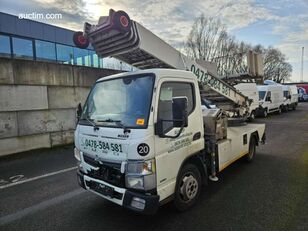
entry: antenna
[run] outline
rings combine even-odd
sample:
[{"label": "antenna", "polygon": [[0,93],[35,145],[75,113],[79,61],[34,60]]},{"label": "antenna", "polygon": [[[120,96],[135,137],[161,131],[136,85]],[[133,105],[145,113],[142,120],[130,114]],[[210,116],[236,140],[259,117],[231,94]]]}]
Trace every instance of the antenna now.
[{"label": "antenna", "polygon": [[303,82],[303,66],[304,52],[304,47],[302,47],[302,53],[301,66],[301,77],[300,81]]}]

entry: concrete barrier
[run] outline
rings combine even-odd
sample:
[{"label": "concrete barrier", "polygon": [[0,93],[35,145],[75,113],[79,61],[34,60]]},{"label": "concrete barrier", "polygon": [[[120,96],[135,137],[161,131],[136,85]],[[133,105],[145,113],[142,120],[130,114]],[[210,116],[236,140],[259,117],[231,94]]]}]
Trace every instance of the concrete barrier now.
[{"label": "concrete barrier", "polygon": [[74,131],[76,123],[76,107],[79,102],[84,103],[91,87],[97,79],[109,75],[119,73],[119,71],[113,70],[60,64],[49,62],[44,62],[4,58],[0,58],[0,156],[6,155],[38,148],[47,148],[55,146],[69,144],[73,142]]}]

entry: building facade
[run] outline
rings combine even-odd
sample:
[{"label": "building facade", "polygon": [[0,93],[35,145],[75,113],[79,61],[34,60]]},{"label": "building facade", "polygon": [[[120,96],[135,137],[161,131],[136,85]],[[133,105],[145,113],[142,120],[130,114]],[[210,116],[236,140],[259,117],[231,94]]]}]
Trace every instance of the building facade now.
[{"label": "building facade", "polygon": [[0,56],[13,58],[52,62],[64,64],[78,65],[99,68],[103,68],[103,60],[97,56],[91,46],[87,49],[81,49],[75,46],[73,42],[73,37],[74,31],[47,24],[35,21],[24,19],[20,19],[16,16],[15,16],[0,12]]}]

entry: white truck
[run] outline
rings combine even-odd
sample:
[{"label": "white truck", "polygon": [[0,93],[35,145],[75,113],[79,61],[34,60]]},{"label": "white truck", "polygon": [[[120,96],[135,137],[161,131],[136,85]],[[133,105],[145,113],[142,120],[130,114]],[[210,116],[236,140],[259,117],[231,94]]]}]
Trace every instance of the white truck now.
[{"label": "white truck", "polygon": [[257,86],[259,94],[259,98],[260,102],[258,103],[260,104],[258,109],[257,110],[257,114],[262,116],[265,117],[270,113],[276,112],[280,114],[282,113],[283,108],[284,104],[283,89],[282,85],[276,84],[274,85],[259,85]]},{"label": "white truck", "polygon": [[[182,211],[194,206],[200,194],[202,186],[206,184],[208,179],[218,181],[217,174],[230,164],[242,157],[249,162],[253,160],[257,145],[265,141],[265,125],[240,123],[235,126],[228,126],[235,118],[228,119],[222,109],[214,108],[202,112],[201,104],[202,84],[221,93],[234,103],[236,111],[244,112],[248,100],[227,84],[212,76],[208,76],[207,71],[196,62],[188,59],[133,20],[123,11],[115,12],[111,10],[108,17],[101,17],[97,26],[85,24],[85,33],[76,35],[76,44],[82,46],[89,39],[99,56],[112,55],[139,68],[143,67],[149,69],[109,76],[99,79],[93,87],[83,108],[79,105],[77,113],[78,121],[75,133],[75,156],[78,162],[78,181],[81,187],[119,205],[138,212],[150,214],[155,213],[160,205],[173,199],[176,208]],[[198,67],[199,78],[195,78]]]},{"label": "white truck", "polygon": [[244,95],[248,97],[251,101],[251,103],[249,107],[249,112],[248,119],[249,121],[253,121],[255,119],[256,113],[257,108],[258,110],[259,104],[259,95],[256,83],[240,83],[234,86],[237,90],[238,90]]},{"label": "white truck", "polygon": [[284,108],[283,108],[285,112],[286,112],[292,109],[293,110],[295,110],[298,104],[298,91],[296,86],[294,85],[283,85],[283,89],[284,103]]}]

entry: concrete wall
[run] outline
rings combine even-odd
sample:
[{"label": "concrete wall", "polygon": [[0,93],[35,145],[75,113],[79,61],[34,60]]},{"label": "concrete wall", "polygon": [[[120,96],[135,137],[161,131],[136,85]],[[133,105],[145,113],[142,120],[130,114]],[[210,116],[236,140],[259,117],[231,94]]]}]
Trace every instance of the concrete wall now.
[{"label": "concrete wall", "polygon": [[59,145],[69,144],[73,142],[73,134],[75,127],[75,119],[76,107],[79,102],[84,103],[91,87],[96,80],[101,77],[117,73],[118,71],[113,70],[93,68],[52,63],[4,58],[0,58],[0,156],[6,155],[28,150],[40,148],[51,147]]}]

